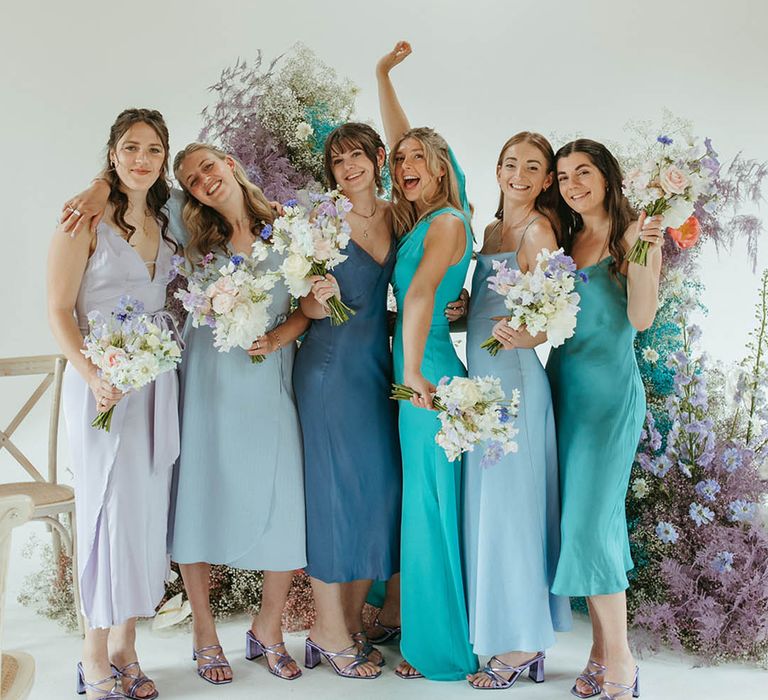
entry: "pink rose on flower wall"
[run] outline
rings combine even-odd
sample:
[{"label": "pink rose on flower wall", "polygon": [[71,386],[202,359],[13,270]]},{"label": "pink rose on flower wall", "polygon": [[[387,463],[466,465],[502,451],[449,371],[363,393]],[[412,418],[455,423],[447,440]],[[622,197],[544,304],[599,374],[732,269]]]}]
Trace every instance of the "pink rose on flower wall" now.
[{"label": "pink rose on flower wall", "polygon": [[660,175],[660,184],[665,193],[669,195],[682,194],[684,193],[689,184],[689,178],[679,169],[673,165],[664,169]]}]

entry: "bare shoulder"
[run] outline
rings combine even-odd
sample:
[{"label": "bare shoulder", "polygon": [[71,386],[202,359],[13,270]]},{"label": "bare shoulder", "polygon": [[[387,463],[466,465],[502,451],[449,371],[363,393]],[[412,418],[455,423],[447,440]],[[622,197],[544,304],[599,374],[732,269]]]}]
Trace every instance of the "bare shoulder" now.
[{"label": "bare shoulder", "polygon": [[546,217],[542,216],[534,221],[530,226],[526,234],[526,238],[525,243],[527,247],[538,250],[544,248],[551,250],[557,249],[558,245],[554,230],[551,223]]},{"label": "bare shoulder", "polygon": [[453,214],[446,212],[435,217],[430,224],[425,237],[425,242],[438,237],[444,241],[446,237],[450,240],[456,240],[463,239],[465,232],[465,226],[463,220]]}]

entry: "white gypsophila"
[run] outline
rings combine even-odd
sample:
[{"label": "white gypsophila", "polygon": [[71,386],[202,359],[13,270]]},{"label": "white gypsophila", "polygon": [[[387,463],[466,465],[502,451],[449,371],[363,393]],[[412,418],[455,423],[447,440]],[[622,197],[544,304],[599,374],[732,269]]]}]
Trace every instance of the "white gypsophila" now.
[{"label": "white gypsophila", "polygon": [[314,131],[312,126],[306,122],[300,122],[296,128],[296,138],[302,141],[306,141],[309,137],[313,135]]}]

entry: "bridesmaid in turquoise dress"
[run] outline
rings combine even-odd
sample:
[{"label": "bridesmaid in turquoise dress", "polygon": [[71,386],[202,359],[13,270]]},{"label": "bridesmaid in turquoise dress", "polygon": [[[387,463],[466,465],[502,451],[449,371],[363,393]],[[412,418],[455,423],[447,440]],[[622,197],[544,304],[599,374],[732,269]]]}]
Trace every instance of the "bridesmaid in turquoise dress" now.
[{"label": "bridesmaid in turquoise dress", "polygon": [[[574,336],[553,351],[546,366],[552,390],[558,439],[562,506],[561,551],[552,591],[555,595],[586,596],[593,628],[593,643],[588,663],[571,691],[578,697],[621,697],[637,690],[638,672],[627,641],[626,603],[627,573],[632,567],[624,506],[629,477],[645,414],[645,396],[632,345],[637,331],[650,327],[658,307],[658,290],[663,236],[660,217],[636,219],[622,191],[622,175],[617,161],[603,145],[585,138],[563,145],[556,155],[556,169],[561,199],[563,245],[579,267],[589,273],[589,283],[577,282],[581,308]],[[650,245],[647,267],[628,262],[623,258],[639,237]]]},{"label": "bridesmaid in turquoise dress", "polygon": [[391,146],[390,164],[393,175],[393,215],[399,242],[392,282],[399,312],[393,344],[394,381],[411,386],[418,393],[411,402],[400,402],[399,425],[403,466],[402,542],[401,551],[401,650],[405,659],[395,672],[404,679],[426,677],[435,680],[458,680],[477,667],[469,642],[460,550],[459,515],[461,496],[461,461],[451,463],[434,439],[439,427],[438,415],[431,409],[435,384],[444,376],[466,376],[466,372],[453,347],[443,308],[459,296],[472,254],[470,211],[464,191],[464,176],[443,138],[429,128],[410,129],[389,77],[389,71],[411,53],[410,45],[401,41],[377,66],[381,110],[388,142]]},{"label": "bridesmaid in turquoise dress", "polygon": [[[468,372],[472,376],[494,375],[500,378],[507,397],[516,389],[520,391],[520,412],[516,421],[518,450],[490,466],[483,466],[481,450],[464,454],[464,561],[467,584],[470,640],[477,656],[494,656],[483,670],[468,679],[474,688],[508,688],[527,670],[535,680],[543,680],[543,651],[555,644],[555,632],[571,628],[570,600],[550,593],[559,554],[560,522],[558,471],[553,410],[548,379],[533,347],[547,340],[544,333],[532,338],[524,329],[512,330],[506,323],[507,310],[502,296],[488,288],[488,279],[495,274],[493,263],[502,260],[511,269],[531,270],[541,249],[556,250],[557,192],[554,182],[554,151],[542,135],[524,131],[507,140],[499,155],[496,172],[501,193],[496,219],[486,228],[482,251],[477,255],[467,327]],[[480,346],[492,334],[505,347],[494,357]]]},{"label": "bridesmaid in turquoise dress", "polygon": [[[308,321],[300,310],[290,311],[290,295],[281,281],[271,290],[271,329],[246,351],[236,348],[224,354],[215,349],[210,327],[192,328],[188,321],[185,333],[186,344],[181,367],[181,452],[176,475],[171,553],[180,566],[193,613],[193,634],[200,677],[211,683],[230,682],[231,670],[219,642],[209,604],[210,564],[265,571],[261,607],[246,635],[247,659],[265,657],[270,671],[279,678],[294,679],[301,673],[284,648],[280,620],[295,569],[305,566],[305,524],[301,435],[292,384],[295,339],[308,328]],[[211,146],[192,143],[175,157],[174,173],[186,192],[184,219],[190,238],[185,241],[187,256],[194,261],[210,252],[223,259],[235,253],[248,255],[264,224],[272,222],[273,212],[260,190],[251,183],[236,160]],[[264,270],[277,268],[282,258],[272,249],[261,265]],[[249,355],[264,355],[264,362],[252,365]]]}]

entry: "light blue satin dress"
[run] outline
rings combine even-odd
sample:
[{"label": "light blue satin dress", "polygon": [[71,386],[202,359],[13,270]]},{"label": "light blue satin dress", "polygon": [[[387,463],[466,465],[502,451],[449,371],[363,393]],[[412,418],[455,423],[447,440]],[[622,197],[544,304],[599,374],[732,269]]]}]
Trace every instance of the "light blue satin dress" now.
[{"label": "light blue satin dress", "polygon": [[[209,327],[193,328],[188,319],[184,332],[186,346],[182,355],[180,392],[181,426],[181,452],[175,472],[170,544],[172,559],[179,563],[207,562],[246,569],[285,571],[300,568],[306,565],[302,442],[292,383],[295,343],[289,343],[254,365],[245,350],[236,347],[224,354],[213,347],[213,334]],[[271,317],[278,326],[290,312],[290,294],[281,281],[272,289]],[[260,265],[264,269],[275,269],[282,259],[273,249]]]},{"label": "light blue satin dress", "polygon": [[492,655],[510,651],[540,651],[551,647],[555,641],[554,632],[571,628],[571,616],[568,598],[554,596],[550,592],[559,554],[560,533],[558,472],[554,420],[549,384],[543,367],[533,349],[500,350],[494,357],[480,346],[490,335],[497,318],[508,315],[503,297],[488,288],[488,278],[494,274],[493,260],[504,260],[511,269],[518,268],[516,251],[491,255],[478,254],[473,278],[471,299],[467,323],[467,355],[469,376],[498,376],[508,398],[516,388],[520,391],[520,412],[516,420],[518,452],[505,455],[497,464],[481,467],[482,449],[464,454],[464,503],[463,508],[464,560],[467,588],[470,639],[477,655]]}]

